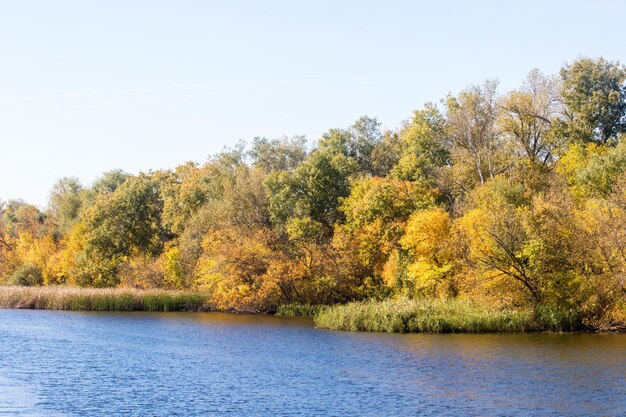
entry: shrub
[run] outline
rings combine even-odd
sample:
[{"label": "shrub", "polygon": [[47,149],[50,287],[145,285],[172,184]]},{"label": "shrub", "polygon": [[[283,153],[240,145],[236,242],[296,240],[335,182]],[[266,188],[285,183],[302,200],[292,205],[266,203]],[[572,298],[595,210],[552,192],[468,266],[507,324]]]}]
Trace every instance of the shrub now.
[{"label": "shrub", "polygon": [[9,279],[9,283],[13,285],[24,286],[34,286],[41,285],[43,281],[42,272],[41,268],[34,265],[23,265],[16,270]]}]

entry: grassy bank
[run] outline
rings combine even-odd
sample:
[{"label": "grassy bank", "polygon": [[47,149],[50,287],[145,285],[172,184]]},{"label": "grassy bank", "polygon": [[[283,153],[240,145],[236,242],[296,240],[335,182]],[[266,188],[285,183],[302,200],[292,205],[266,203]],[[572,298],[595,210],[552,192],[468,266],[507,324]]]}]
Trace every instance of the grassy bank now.
[{"label": "grassy bank", "polygon": [[569,331],[581,330],[582,326],[575,313],[552,310],[547,308],[535,310],[504,310],[478,305],[469,301],[457,300],[424,299],[414,300],[402,299],[396,300],[355,302],[343,305],[337,305],[321,310],[315,318],[315,322],[318,327],[336,330],[387,332],[465,333],[492,332]]},{"label": "grassy bank", "polygon": [[118,288],[99,289],[95,288],[59,287],[38,287],[0,286],[0,308],[32,309],[69,310],[94,311],[205,311],[210,309],[204,296],[196,292],[161,290],[145,290]]}]

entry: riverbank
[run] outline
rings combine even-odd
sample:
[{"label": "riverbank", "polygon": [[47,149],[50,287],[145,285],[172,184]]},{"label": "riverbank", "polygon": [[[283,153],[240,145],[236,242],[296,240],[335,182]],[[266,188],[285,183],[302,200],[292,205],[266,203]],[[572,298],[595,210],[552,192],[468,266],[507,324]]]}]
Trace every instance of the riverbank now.
[{"label": "riverbank", "polygon": [[[390,299],[381,301],[369,300],[329,306],[304,304],[291,304],[280,306],[274,314],[283,317],[308,316],[313,318],[316,327],[332,330],[376,332],[433,333],[540,332],[564,332],[607,329],[590,328],[584,325],[576,312],[549,308],[523,309],[501,309],[458,299]],[[179,291],[159,289],[144,290],[128,288],[105,288],[0,286],[0,308],[17,309],[36,309],[86,311],[152,311],[157,312],[180,311],[216,311],[211,302],[209,295],[194,291]],[[232,313],[261,313],[257,311],[228,311]],[[609,330],[624,331],[622,327]]]},{"label": "riverbank", "polygon": [[49,287],[0,286],[0,308],[21,309],[38,309],[84,311],[210,311],[211,307],[206,297],[199,292],[165,290],[161,289],[145,290],[126,288],[103,288]]}]

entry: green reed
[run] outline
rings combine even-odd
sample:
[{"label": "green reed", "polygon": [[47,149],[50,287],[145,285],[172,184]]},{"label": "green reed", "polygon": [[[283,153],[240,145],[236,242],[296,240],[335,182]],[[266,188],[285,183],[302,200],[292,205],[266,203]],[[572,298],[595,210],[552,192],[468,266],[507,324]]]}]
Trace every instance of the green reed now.
[{"label": "green reed", "polygon": [[501,309],[482,305],[465,300],[447,299],[401,299],[395,300],[353,302],[343,305],[336,305],[322,310],[315,318],[315,322],[318,327],[336,330],[390,332],[458,333],[503,332],[553,331],[573,331],[582,329],[580,321],[575,313],[546,309],[533,310],[529,309]]}]

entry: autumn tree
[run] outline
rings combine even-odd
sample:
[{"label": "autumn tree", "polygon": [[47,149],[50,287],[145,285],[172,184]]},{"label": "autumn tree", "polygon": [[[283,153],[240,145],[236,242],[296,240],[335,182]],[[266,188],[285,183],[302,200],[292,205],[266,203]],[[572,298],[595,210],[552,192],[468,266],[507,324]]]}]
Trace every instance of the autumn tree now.
[{"label": "autumn tree", "polygon": [[0,207],[0,253],[0,272],[2,278],[7,282],[22,285],[37,285],[43,282],[43,272],[46,266],[48,258],[56,249],[56,244],[46,228],[45,219],[45,214],[36,207],[19,200],[11,200]]},{"label": "autumn tree", "polygon": [[416,211],[409,219],[403,236],[400,241],[403,248],[409,252],[409,261],[407,269],[405,287],[412,294],[435,296],[442,291],[444,295],[456,295],[458,291],[453,280],[456,269],[457,255],[454,243],[454,234],[452,230],[452,219],[449,213],[440,207],[433,207],[428,209]]},{"label": "autumn tree", "polygon": [[488,81],[481,85],[472,86],[462,92],[456,97],[448,97],[446,104],[447,130],[446,134],[450,142],[452,158],[454,163],[454,182],[465,192],[476,184],[482,185],[488,180],[505,171],[510,166],[509,157],[503,145],[503,140],[498,134],[495,123],[498,115],[497,97],[496,92],[497,83],[493,81]]},{"label": "autumn tree", "polygon": [[498,124],[502,133],[515,143],[515,147],[519,149],[520,153],[533,164],[546,165],[553,161],[560,144],[559,138],[553,133],[552,126],[558,115],[558,94],[556,82],[552,79],[543,75],[539,71],[535,70],[530,73],[521,89],[510,92],[497,103],[501,109],[498,120]]},{"label": "autumn tree", "polygon": [[[404,235],[407,220],[414,211],[433,206],[438,196],[437,191],[426,183],[404,181],[388,178],[362,178],[354,181],[351,194],[342,201],[341,209],[345,216],[345,224],[337,225],[333,244],[342,255],[342,263],[349,267],[344,273],[353,275],[357,280],[373,287],[384,283],[391,288],[399,288],[403,285],[397,274],[390,274],[388,262],[395,262],[395,258],[403,249],[399,244],[399,239]],[[396,262],[393,267],[397,267]]]}]

